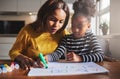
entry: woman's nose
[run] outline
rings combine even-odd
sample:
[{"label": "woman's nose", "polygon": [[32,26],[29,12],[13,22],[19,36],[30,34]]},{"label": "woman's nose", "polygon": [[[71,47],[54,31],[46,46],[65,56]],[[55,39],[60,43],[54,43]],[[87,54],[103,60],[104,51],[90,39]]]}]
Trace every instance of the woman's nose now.
[{"label": "woman's nose", "polygon": [[57,20],[54,24],[55,27],[58,27],[59,26],[59,22]]}]

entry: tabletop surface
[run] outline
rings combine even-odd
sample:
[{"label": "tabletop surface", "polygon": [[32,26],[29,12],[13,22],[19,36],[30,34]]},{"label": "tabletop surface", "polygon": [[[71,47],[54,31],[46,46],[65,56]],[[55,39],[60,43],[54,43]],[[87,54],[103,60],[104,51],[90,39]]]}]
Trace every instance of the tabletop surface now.
[{"label": "tabletop surface", "polygon": [[[62,76],[32,76],[34,77],[27,76],[28,72],[28,70],[16,69],[11,72],[4,73],[0,74],[0,79],[38,79],[36,78],[43,79],[89,79],[87,78],[92,79],[120,79],[120,62],[109,62],[103,61],[105,62],[96,63],[104,67],[110,71],[107,73],[94,74],[90,74],[78,75],[70,75],[64,76],[66,75]],[[9,60],[0,60],[0,64],[9,64],[12,62]]]}]

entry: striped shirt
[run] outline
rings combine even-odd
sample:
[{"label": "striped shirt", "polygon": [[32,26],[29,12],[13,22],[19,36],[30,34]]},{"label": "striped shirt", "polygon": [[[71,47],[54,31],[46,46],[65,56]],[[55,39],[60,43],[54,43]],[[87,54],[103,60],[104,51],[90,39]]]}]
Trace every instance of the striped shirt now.
[{"label": "striped shirt", "polygon": [[48,61],[56,61],[60,59],[64,54],[64,57],[66,53],[69,52],[76,52],[74,53],[78,55],[82,58],[82,62],[99,62],[103,61],[103,52],[99,44],[95,35],[92,34],[94,33],[88,32],[84,35],[84,36],[78,39],[75,39],[73,35],[74,34],[67,35],[63,38],[60,44],[56,50],[52,53],[48,55]]}]

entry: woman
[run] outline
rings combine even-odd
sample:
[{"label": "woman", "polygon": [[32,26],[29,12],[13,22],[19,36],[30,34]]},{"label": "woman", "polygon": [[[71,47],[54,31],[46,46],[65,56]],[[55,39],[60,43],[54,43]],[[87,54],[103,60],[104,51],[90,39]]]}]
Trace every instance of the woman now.
[{"label": "woman", "polygon": [[[19,33],[16,41],[10,51],[9,54],[12,60],[13,60],[20,64],[21,68],[23,69],[27,69],[34,65],[34,61],[37,61],[37,63],[40,67],[44,66],[41,63],[40,59],[38,58],[38,54],[41,53],[45,54],[43,55],[49,54],[49,53],[54,51],[58,45],[58,44],[61,39],[65,34],[65,32],[64,30],[68,22],[69,18],[69,11],[68,7],[64,1],[62,0],[47,0],[43,6],[42,6],[38,12],[36,21],[28,25],[23,28],[22,29]],[[41,64],[42,66],[40,66]]]}]

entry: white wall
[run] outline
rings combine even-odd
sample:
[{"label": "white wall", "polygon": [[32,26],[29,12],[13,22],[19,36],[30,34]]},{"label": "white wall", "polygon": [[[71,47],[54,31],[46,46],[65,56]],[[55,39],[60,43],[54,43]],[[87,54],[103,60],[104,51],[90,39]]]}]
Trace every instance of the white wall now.
[{"label": "white wall", "polygon": [[110,34],[114,35],[119,34],[120,34],[120,9],[119,11],[120,7],[120,0],[111,0],[110,3]]},{"label": "white wall", "polygon": [[120,59],[120,43],[119,45],[120,39],[120,35],[112,35],[109,40],[109,47],[113,57],[119,59]]},{"label": "white wall", "polygon": [[120,7],[120,0],[110,0],[110,35],[112,35],[112,37],[110,39],[110,49],[113,56],[114,57],[120,59],[120,43],[119,45],[120,39],[120,9],[119,11]]}]

